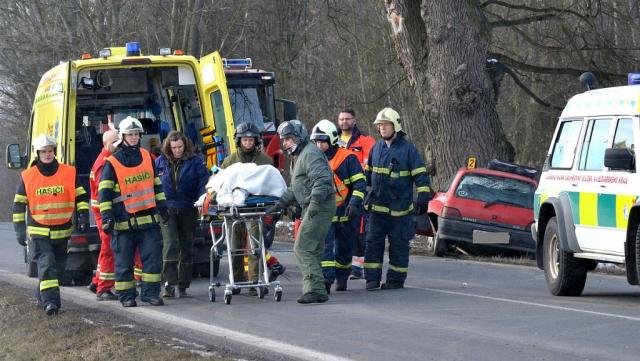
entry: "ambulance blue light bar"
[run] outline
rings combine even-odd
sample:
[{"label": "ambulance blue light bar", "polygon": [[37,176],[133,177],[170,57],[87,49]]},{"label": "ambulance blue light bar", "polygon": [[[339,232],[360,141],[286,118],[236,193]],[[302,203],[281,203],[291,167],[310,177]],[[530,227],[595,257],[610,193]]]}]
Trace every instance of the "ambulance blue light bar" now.
[{"label": "ambulance blue light bar", "polygon": [[222,59],[223,65],[223,67],[228,68],[251,68],[252,66],[252,62],[251,58],[239,59],[230,59],[224,58]]},{"label": "ambulance blue light bar", "polygon": [[638,72],[634,73],[628,73],[628,85],[636,85],[640,84],[640,73],[636,73]]},{"label": "ambulance blue light bar", "polygon": [[137,42],[130,42],[126,43],[126,56],[140,56],[140,44]]}]

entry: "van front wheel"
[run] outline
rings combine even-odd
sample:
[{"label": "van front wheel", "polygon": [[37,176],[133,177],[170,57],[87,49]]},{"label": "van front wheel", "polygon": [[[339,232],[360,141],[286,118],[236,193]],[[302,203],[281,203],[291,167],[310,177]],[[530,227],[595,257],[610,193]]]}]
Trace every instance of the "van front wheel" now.
[{"label": "van front wheel", "polygon": [[579,259],[575,258],[572,254],[561,249],[558,236],[558,227],[556,218],[552,217],[548,222],[545,230],[543,248],[543,262],[546,279],[549,290],[553,295],[560,296],[579,296],[582,292],[586,283],[587,269],[585,262]]}]

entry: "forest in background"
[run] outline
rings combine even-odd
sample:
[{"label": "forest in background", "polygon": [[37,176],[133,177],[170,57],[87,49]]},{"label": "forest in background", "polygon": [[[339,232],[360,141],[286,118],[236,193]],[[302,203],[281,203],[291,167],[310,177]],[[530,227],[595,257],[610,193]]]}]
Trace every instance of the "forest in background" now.
[{"label": "forest in background", "polygon": [[[24,143],[33,96],[41,75],[54,65],[109,46],[122,46],[129,41],[139,41],[144,52],[156,53],[158,48],[168,46],[199,56],[218,49],[224,57],[251,57],[256,66],[276,72],[278,96],[298,102],[299,116],[309,127],[325,117],[334,120],[342,106],[356,109],[360,127],[371,134],[375,114],[385,106],[394,107],[401,115],[404,129],[429,161],[432,129],[467,138],[484,136],[464,133],[465,126],[440,118],[429,110],[429,99],[440,95],[431,91],[440,78],[428,72],[455,73],[464,64],[485,63],[486,59],[495,58],[501,63],[500,72],[488,69],[500,131],[513,148],[516,162],[540,168],[558,116],[569,97],[582,90],[577,77],[586,70],[596,73],[602,86],[621,85],[626,82],[626,72],[638,69],[640,13],[636,0],[578,0],[483,1],[461,0],[442,3],[436,0],[362,0],[155,0],[133,1],[46,0],[18,1],[0,0],[0,33],[2,48],[0,55],[0,141],[3,158],[6,144],[15,142]],[[433,63],[420,63],[420,59],[438,59],[434,40],[464,33],[470,27],[486,42],[486,52],[471,62],[464,59],[471,51]],[[464,165],[461,159],[449,159],[448,166],[431,169],[436,189],[443,186],[452,169]],[[421,55],[418,62],[407,62],[396,27],[403,20],[413,55]],[[1,167],[0,178],[6,189],[13,189],[18,173]],[[443,3],[467,12],[468,17],[458,17],[443,8]],[[2,197],[2,209],[10,209],[12,193]],[[1,219],[9,220],[11,212],[5,212]]]}]

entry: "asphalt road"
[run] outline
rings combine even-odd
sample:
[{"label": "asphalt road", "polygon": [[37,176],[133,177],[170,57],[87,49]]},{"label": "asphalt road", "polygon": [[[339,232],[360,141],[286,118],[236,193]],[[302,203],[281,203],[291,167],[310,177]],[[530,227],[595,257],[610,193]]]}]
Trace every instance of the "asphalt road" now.
[{"label": "asphalt road", "polygon": [[[364,290],[364,281],[350,281],[348,292],[332,293],[329,303],[321,305],[302,306],[294,302],[300,293],[301,275],[296,267],[288,244],[276,244],[276,255],[288,266],[287,277],[282,279],[284,291],[282,302],[275,302],[271,292],[264,300],[242,295],[234,296],[230,306],[222,302],[222,288],[218,289],[216,303],[209,303],[207,293],[208,279],[196,279],[190,289],[193,298],[167,301],[164,307],[141,307],[125,310],[117,302],[98,303],[84,287],[62,289],[64,301],[72,301],[121,313],[135,320],[177,330],[190,339],[202,339],[254,352],[268,359],[451,360],[638,360],[640,356],[640,290],[627,284],[624,277],[590,273],[583,297],[554,297],[548,293],[542,271],[531,267],[504,265],[425,257],[412,257],[405,289],[369,292]],[[35,285],[35,281],[20,275],[23,271],[21,250],[15,242],[10,223],[0,223],[0,241],[5,245],[0,255],[0,278],[21,285]],[[223,283],[228,269],[223,261],[220,274]]]}]

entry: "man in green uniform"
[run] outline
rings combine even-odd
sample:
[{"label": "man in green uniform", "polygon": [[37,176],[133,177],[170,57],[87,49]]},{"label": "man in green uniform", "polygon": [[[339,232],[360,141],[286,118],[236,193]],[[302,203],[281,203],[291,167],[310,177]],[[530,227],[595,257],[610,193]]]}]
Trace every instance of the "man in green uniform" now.
[{"label": "man in green uniform", "polygon": [[324,241],[330,227],[332,218],[336,211],[335,194],[332,172],[324,153],[308,140],[308,133],[304,125],[298,120],[283,122],[278,128],[278,133],[282,141],[283,148],[292,156],[291,185],[276,204],[266,211],[270,213],[277,212],[297,202],[302,208],[302,222],[297,240],[294,246],[294,254],[303,275],[303,295],[296,301],[302,304],[315,303],[322,303],[328,301],[321,264],[324,250]]}]

